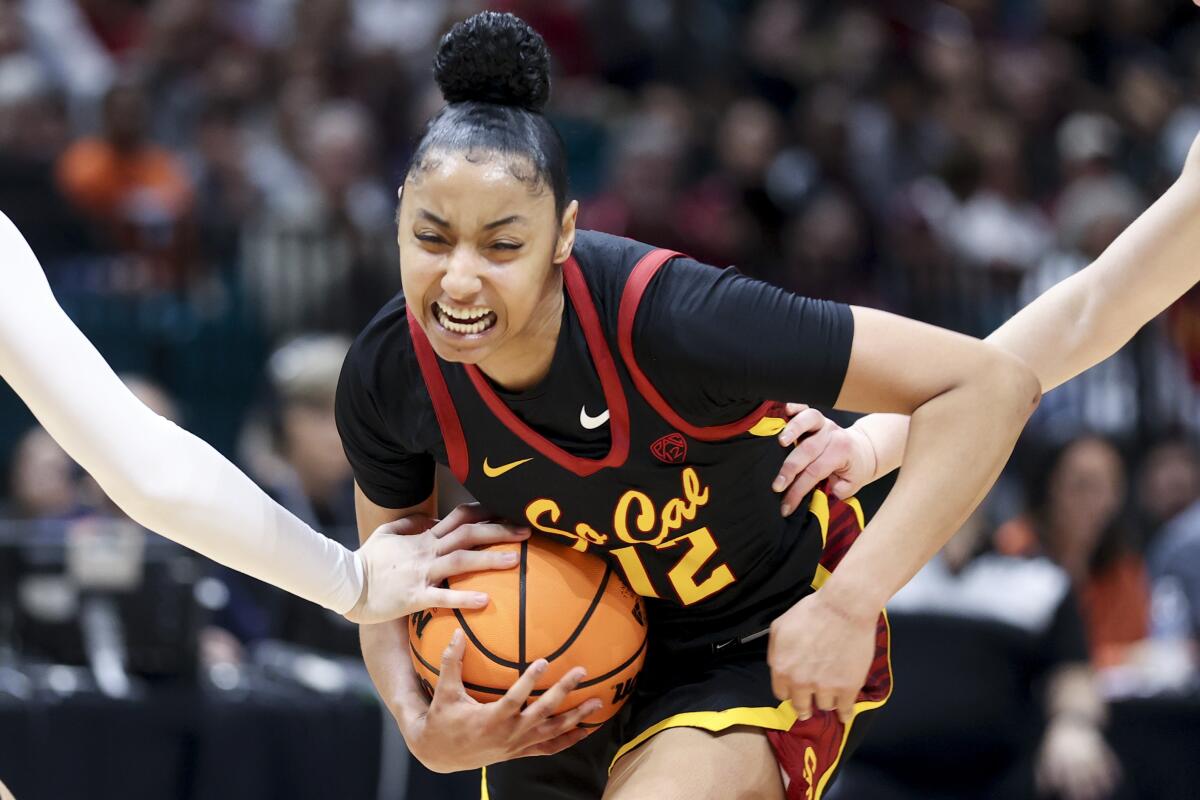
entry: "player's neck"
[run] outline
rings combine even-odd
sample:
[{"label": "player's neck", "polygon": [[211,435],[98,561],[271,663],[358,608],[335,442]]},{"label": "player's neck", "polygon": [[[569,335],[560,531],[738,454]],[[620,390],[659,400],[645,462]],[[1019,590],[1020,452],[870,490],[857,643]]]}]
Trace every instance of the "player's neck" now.
[{"label": "player's neck", "polygon": [[518,392],[533,388],[548,375],[553,360],[561,330],[565,300],[560,270],[544,300],[539,304],[537,314],[520,334],[507,342],[493,354],[479,364],[480,370],[494,383],[508,391]]}]

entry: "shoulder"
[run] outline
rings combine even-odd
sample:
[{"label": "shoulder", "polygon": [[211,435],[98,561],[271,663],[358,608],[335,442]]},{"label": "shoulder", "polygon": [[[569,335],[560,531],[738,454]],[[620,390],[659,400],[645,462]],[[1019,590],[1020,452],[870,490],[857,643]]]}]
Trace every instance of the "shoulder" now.
[{"label": "shoulder", "polygon": [[[338,388],[339,406],[356,411],[359,416],[370,415],[378,425],[386,427],[393,440],[410,450],[421,451],[429,446],[419,432],[434,417],[412,343],[404,297],[398,294],[386,303],[355,339],[345,359]],[[404,430],[397,428],[402,422]]]},{"label": "shoulder", "polygon": [[615,314],[630,275],[638,263],[656,247],[627,238],[590,230],[578,230],[571,255],[578,265],[599,308]]},{"label": "shoulder", "polygon": [[406,303],[402,294],[397,294],[382,307],[355,339],[346,358],[344,373],[349,372],[367,387],[380,388],[387,383],[401,377],[394,367],[411,363],[415,366],[410,330],[408,324]]}]

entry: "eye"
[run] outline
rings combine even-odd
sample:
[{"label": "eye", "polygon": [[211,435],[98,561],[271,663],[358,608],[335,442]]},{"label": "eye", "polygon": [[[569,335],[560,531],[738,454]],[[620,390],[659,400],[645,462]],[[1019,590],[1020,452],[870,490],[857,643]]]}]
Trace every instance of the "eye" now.
[{"label": "eye", "polygon": [[492,248],[497,250],[512,251],[519,250],[523,244],[511,242],[501,241],[493,244]]},{"label": "eye", "polygon": [[425,243],[442,245],[447,244],[446,240],[438,234],[430,233],[421,233],[415,235],[415,238],[420,241]]}]

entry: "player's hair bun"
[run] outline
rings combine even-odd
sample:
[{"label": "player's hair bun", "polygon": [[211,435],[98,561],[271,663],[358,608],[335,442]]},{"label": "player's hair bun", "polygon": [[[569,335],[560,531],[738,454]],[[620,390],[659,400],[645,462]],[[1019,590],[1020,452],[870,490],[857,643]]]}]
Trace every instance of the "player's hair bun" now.
[{"label": "player's hair bun", "polygon": [[484,11],[456,24],[441,40],[434,62],[434,76],[447,102],[452,104],[472,101],[519,107],[539,113],[548,101],[550,92],[549,53],[543,38],[525,22],[512,14]]}]

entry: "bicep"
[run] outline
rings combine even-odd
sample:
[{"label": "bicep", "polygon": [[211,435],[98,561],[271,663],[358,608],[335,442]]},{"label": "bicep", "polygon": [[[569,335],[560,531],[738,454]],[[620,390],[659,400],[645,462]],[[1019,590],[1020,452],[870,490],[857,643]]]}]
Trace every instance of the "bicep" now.
[{"label": "bicep", "polygon": [[996,355],[994,350],[969,337],[881,311],[856,306],[852,308],[854,333],[846,375],[835,404],[837,409],[856,412],[886,412],[910,414],[927,401],[952,389]]},{"label": "bicep", "polygon": [[433,518],[436,513],[436,490],[420,503],[403,508],[389,508],[379,505],[366,496],[356,482],[355,487],[355,510],[360,542],[364,542],[381,525],[415,515],[422,515]]}]

